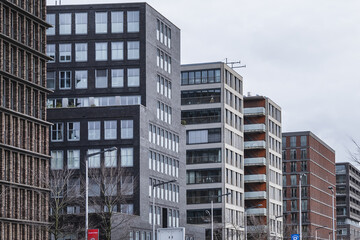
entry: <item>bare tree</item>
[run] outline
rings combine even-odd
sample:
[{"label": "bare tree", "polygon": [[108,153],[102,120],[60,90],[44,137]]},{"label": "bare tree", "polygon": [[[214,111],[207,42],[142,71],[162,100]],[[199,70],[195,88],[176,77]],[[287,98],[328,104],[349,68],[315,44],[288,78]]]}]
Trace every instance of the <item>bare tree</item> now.
[{"label": "bare tree", "polygon": [[133,205],[127,203],[127,199],[134,194],[135,182],[136,182],[131,172],[127,172],[125,168],[117,167],[105,167],[103,164],[101,168],[89,168],[89,206],[90,212],[94,213],[96,222],[100,221],[100,228],[104,231],[106,240],[111,240],[112,233],[121,227],[121,231],[117,231],[117,238],[123,239],[128,237],[128,235],[130,228],[130,224],[134,218],[133,211]]},{"label": "bare tree", "polygon": [[253,239],[260,240],[267,239],[268,235],[268,227],[265,218],[260,216],[256,216],[250,215],[247,219],[247,239],[251,240]]},{"label": "bare tree", "polygon": [[80,213],[80,206],[83,206],[83,200],[80,193],[80,179],[74,175],[74,170],[68,169],[63,170],[53,170],[49,172],[49,180],[46,187],[50,190],[50,220],[49,233],[53,235],[54,239],[56,240],[65,236],[69,234],[76,234],[82,230],[77,224],[76,221],[71,221],[76,218],[74,218],[74,214],[79,215]]}]

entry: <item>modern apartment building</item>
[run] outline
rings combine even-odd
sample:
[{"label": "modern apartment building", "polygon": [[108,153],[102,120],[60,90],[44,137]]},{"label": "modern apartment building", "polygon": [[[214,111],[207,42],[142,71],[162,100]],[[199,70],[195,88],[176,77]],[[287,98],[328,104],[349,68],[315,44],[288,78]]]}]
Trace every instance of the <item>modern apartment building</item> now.
[{"label": "modern apartment building", "polygon": [[299,181],[301,181],[301,208],[302,230],[302,239],[312,239],[317,235],[318,239],[329,239],[332,235],[333,225],[333,213],[332,198],[334,197],[336,184],[335,173],[335,151],[314,134],[308,131],[302,132],[291,132],[283,133],[283,194],[284,216],[284,238],[289,240],[292,234],[299,234],[299,198]]},{"label": "modern apartment building", "polygon": [[354,240],[360,238],[360,201],[359,203],[360,195],[360,171],[352,164],[348,162],[341,163],[336,163],[336,205],[337,227],[337,239],[346,240]]},{"label": "modern apartment building", "polygon": [[[84,190],[85,159],[87,155],[114,147],[118,150],[94,156],[89,159],[89,170],[100,169],[122,171],[119,182],[116,183],[116,196],[120,194],[123,200],[115,203],[111,210],[136,216],[129,226],[120,226],[114,233],[119,235],[125,232],[130,239],[152,239],[152,225],[155,221],[156,228],[184,226],[185,212],[185,167],[184,150],[180,147],[185,139],[180,119],[180,30],[167,19],[146,3],[55,6],[48,7],[48,22],[55,27],[47,31],[48,43],[47,54],[54,59],[48,64],[47,85],[55,92],[48,97],[48,117],[52,123],[50,148],[52,157],[51,171],[62,171],[66,169],[73,169],[75,173],[71,183],[76,185],[79,191]],[[106,185],[106,174],[100,185],[90,179],[89,183],[90,208],[90,220],[95,218],[96,213],[104,208],[104,204],[90,204],[97,199],[106,199],[108,194],[104,189]],[[67,206],[67,215],[84,214],[84,206]],[[90,228],[100,228],[100,236],[104,236],[104,229],[90,222]],[[68,239],[76,239],[84,234],[68,235]],[[152,202],[155,193],[155,204]]]},{"label": "modern apartment building", "polygon": [[46,16],[46,1],[24,1],[16,0],[8,1],[0,1],[0,89],[1,93],[0,106],[0,239],[22,239],[26,240],[39,239],[44,240],[48,239],[47,227],[48,223],[48,210],[49,192],[47,186],[48,180],[49,158],[48,143],[49,124],[46,119],[46,98],[49,91],[46,88],[46,62],[48,58],[45,54],[46,47],[45,36],[46,28],[50,26],[45,22]]},{"label": "modern apartment building", "polygon": [[243,86],[242,77],[226,64],[221,62],[181,65],[181,120],[186,129],[186,174],[187,188],[186,193],[187,215],[187,224],[200,225],[206,228],[205,239],[211,239],[211,202],[213,205],[214,239],[244,239],[244,197],[243,128]]},{"label": "modern apartment building", "polygon": [[262,96],[246,96],[244,100],[244,154],[245,176],[244,180],[245,186],[245,207],[247,216],[248,234],[248,239],[277,239],[282,237],[282,216],[283,212],[282,203],[282,161],[281,148],[282,144],[281,131],[281,108],[269,98]]}]

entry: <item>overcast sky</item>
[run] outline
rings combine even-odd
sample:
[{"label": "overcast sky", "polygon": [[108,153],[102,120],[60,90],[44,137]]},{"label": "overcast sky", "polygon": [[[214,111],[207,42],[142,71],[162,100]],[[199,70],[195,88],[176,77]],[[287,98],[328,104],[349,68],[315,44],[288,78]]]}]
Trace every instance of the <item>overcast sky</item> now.
[{"label": "overcast sky", "polygon": [[[250,93],[268,96],[282,107],[283,121],[283,131],[311,131],[322,139],[336,151],[337,162],[349,161],[348,150],[354,150],[351,138],[360,142],[360,37],[360,1],[356,0],[291,0],[250,0],[150,0],[146,1],[181,29],[181,63],[190,63],[222,61],[226,58],[230,61],[240,61],[247,66],[237,70],[244,78],[244,94]],[[118,0],[62,0],[62,5],[77,4],[121,2]],[[48,0],[48,5],[53,5],[56,0]],[[140,2],[131,0],[126,2]]]}]

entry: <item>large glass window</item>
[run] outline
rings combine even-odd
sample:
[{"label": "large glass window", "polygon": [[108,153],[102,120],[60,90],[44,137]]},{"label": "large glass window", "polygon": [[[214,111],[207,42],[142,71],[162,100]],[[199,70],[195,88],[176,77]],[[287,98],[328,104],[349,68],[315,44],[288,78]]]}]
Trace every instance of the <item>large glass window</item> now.
[{"label": "large glass window", "polygon": [[69,141],[79,141],[80,139],[80,122],[68,122],[67,127],[68,129],[67,133],[67,137]]},{"label": "large glass window", "polygon": [[75,71],[75,88],[78,89],[82,89],[87,88],[88,77],[88,73],[87,70],[78,70],[80,71]]},{"label": "large glass window", "polygon": [[203,89],[201,90],[196,90],[182,91],[181,94],[181,105],[204,104],[215,103],[219,103],[221,99],[221,90],[219,89]]},{"label": "large glass window", "polygon": [[63,123],[54,123],[51,127],[51,140],[54,141],[63,141]]},{"label": "large glass window", "polygon": [[51,89],[55,89],[55,80],[56,72],[47,72],[47,88]]},{"label": "large glass window", "polygon": [[106,61],[107,59],[107,45],[109,45],[105,42],[106,43],[95,43],[96,59],[96,61]]},{"label": "large glass window", "polygon": [[100,121],[89,121],[88,124],[88,140],[99,140],[100,138]]},{"label": "large glass window", "polygon": [[215,129],[211,129],[197,130],[193,130],[187,131],[187,144],[192,144],[211,143],[220,142],[221,138],[221,129],[219,128]]},{"label": "large glass window", "polygon": [[128,79],[127,77],[128,87],[138,87],[140,84],[140,72],[139,68],[131,68],[127,70]]},{"label": "large glass window", "polygon": [[76,13],[75,16],[75,25],[76,23],[75,30],[75,34],[87,34],[87,13]]},{"label": "large glass window", "polygon": [[87,61],[87,50],[88,46],[87,48],[87,43],[76,43],[75,46],[75,61],[78,62],[83,62]]},{"label": "large glass window", "polygon": [[95,82],[95,87],[98,88],[107,88],[108,84],[107,70],[96,70],[95,73],[96,77]]},{"label": "large glass window", "polygon": [[121,166],[124,167],[132,167],[133,165],[133,148],[121,148]]},{"label": "large glass window", "polygon": [[296,136],[291,136],[290,139],[290,147],[296,147]]},{"label": "large glass window", "polygon": [[133,137],[133,120],[121,120],[121,139],[132,139]]},{"label": "large glass window", "polygon": [[117,165],[117,150],[112,150],[114,151],[105,152],[105,167],[116,167]]},{"label": "large glass window", "polygon": [[53,58],[53,60],[49,60],[49,62],[55,62],[56,56],[56,48],[55,50],[56,45],[54,44],[47,44],[47,55],[52,58]]},{"label": "large glass window", "polygon": [[51,151],[51,169],[54,170],[58,170],[63,169],[63,151],[55,150],[57,151]]},{"label": "large glass window", "polygon": [[70,89],[71,87],[71,72],[69,71],[61,71],[59,72],[60,84],[60,89]]},{"label": "large glass window", "polygon": [[307,144],[307,136],[301,136],[300,141],[301,139],[301,146],[306,146]]},{"label": "large glass window", "polygon": [[71,13],[61,13],[63,14],[59,14],[59,34],[62,35],[70,35],[71,33]]},{"label": "large glass window", "polygon": [[52,27],[47,29],[46,32],[47,35],[55,35],[56,25],[55,14],[47,14],[46,19],[49,24],[53,26]]},{"label": "large glass window", "polygon": [[105,136],[103,137],[107,140],[112,139],[116,139],[117,137],[117,121],[115,120],[111,121],[105,121],[104,124]]},{"label": "large glass window", "polygon": [[121,176],[121,194],[124,195],[132,195],[133,193],[133,176]]},{"label": "large glass window", "polygon": [[221,110],[220,108],[218,109],[210,109],[200,110],[182,111],[181,114],[181,120],[185,122],[185,124],[200,124],[221,122]]},{"label": "large glass window", "polygon": [[139,11],[128,11],[127,14],[127,31],[130,32],[138,32],[139,30]]},{"label": "large glass window", "polygon": [[119,11],[115,11],[117,12],[111,12],[111,32],[114,33],[122,33],[123,31],[123,12]]},{"label": "large glass window", "polygon": [[71,60],[71,44],[59,44],[59,61],[62,62],[70,62]]},{"label": "large glass window", "polygon": [[194,164],[213,163],[220,163],[221,161],[221,149],[206,149],[202,150],[187,150],[186,153],[186,160],[187,164]]},{"label": "large glass window", "polygon": [[114,87],[123,87],[124,85],[124,70],[122,69],[112,69],[111,72],[111,86]]},{"label": "large glass window", "polygon": [[221,170],[219,169],[207,169],[205,170],[188,170],[187,173],[187,184],[197,184],[210,183],[221,182]]},{"label": "large glass window", "polygon": [[[89,168],[100,168],[100,154],[97,154],[88,158]],[[100,149],[89,149],[87,152],[88,155],[100,152]]]},{"label": "large glass window", "polygon": [[67,153],[67,165],[69,169],[79,169],[80,167],[80,151],[78,150],[68,150]]},{"label": "large glass window", "polygon": [[123,42],[112,42],[111,45],[111,55],[112,53],[111,58],[113,60],[123,60]]},{"label": "large glass window", "polygon": [[182,72],[181,75],[181,84],[184,85],[204,84],[213,83],[219,83],[221,80],[221,73],[220,69],[217,69],[213,70],[209,70],[199,71],[193,72],[195,71],[186,72]]},{"label": "large glass window", "polygon": [[140,47],[139,41],[131,41],[127,42],[127,58],[130,60],[139,59],[139,45]]},{"label": "large glass window", "polygon": [[95,13],[95,30],[97,34],[100,34],[107,33],[107,13],[105,12],[99,12]]}]

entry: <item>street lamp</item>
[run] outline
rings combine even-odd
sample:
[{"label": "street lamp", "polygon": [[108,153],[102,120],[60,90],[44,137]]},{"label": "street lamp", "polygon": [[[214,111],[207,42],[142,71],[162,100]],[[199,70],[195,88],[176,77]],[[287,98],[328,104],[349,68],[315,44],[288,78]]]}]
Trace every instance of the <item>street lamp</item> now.
[{"label": "street lamp", "polygon": [[88,199],[88,186],[89,182],[88,177],[88,162],[89,158],[103,153],[117,150],[117,147],[110,147],[112,148],[105,149],[105,150],[85,155],[85,240],[89,239],[88,238]]},{"label": "street lamp", "polygon": [[220,195],[214,196],[211,197],[211,240],[215,239],[213,238],[214,236],[214,231],[213,216],[213,200],[216,196],[218,198],[220,197],[227,196],[232,194],[233,193],[229,192],[228,193]]},{"label": "street lamp", "polygon": [[329,186],[328,189],[330,189],[332,193],[332,227],[333,237],[332,235],[333,240],[335,240],[335,225],[334,210],[334,201],[335,195],[334,188],[331,186]]},{"label": "street lamp", "polygon": [[247,208],[245,207],[244,215],[244,219],[245,221],[244,220],[245,228],[245,240],[247,240],[247,210],[252,209],[263,206],[263,204],[256,204],[258,205],[247,207]]},{"label": "street lamp", "polygon": [[302,218],[301,201],[302,195],[301,197],[301,192],[302,188],[301,190],[302,177],[307,175],[304,173],[300,175],[299,180],[299,239],[302,240]]},{"label": "street lamp", "polygon": [[317,240],[317,233],[318,229],[326,228],[328,226],[320,226],[322,227],[317,227],[315,230],[315,240]]},{"label": "street lamp", "polygon": [[154,184],[152,186],[153,202],[153,223],[152,221],[153,227],[152,225],[153,239],[151,240],[155,240],[155,222],[156,218],[155,201],[155,187],[156,187],[170,183],[175,182],[177,181],[174,179],[166,182],[165,182]]}]

